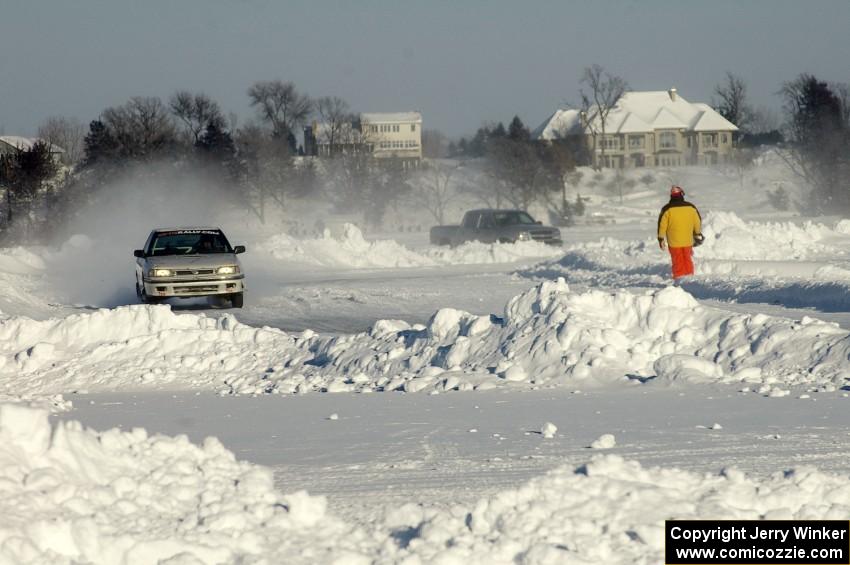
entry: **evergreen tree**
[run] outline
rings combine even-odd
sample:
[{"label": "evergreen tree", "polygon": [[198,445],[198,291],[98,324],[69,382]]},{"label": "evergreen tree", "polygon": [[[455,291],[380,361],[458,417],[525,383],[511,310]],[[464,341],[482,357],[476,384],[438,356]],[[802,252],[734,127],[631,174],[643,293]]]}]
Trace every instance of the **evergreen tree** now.
[{"label": "evergreen tree", "polygon": [[118,154],[118,145],[117,141],[104,123],[99,120],[95,120],[90,123],[90,132],[85,136],[84,143],[84,159],[83,164],[87,167],[105,164],[114,164]]},{"label": "evergreen tree", "polygon": [[196,153],[204,164],[219,168],[229,179],[234,179],[238,176],[235,144],[230,133],[225,130],[215,121],[210,121],[195,143]]},{"label": "evergreen tree", "polygon": [[507,136],[507,132],[502,122],[499,122],[494,129],[490,133],[491,138],[503,138]]},{"label": "evergreen tree", "polygon": [[514,141],[530,141],[530,130],[526,127],[518,116],[514,116],[514,117],[509,125],[508,132],[508,137]]},{"label": "evergreen tree", "polygon": [[467,154],[471,157],[483,157],[487,151],[487,145],[493,135],[491,131],[487,126],[482,126],[477,131],[475,135],[468,144]]}]

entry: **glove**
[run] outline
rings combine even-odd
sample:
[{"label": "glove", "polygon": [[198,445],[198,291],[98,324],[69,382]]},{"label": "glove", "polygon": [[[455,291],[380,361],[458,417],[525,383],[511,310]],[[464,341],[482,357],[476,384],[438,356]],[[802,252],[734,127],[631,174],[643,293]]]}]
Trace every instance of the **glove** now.
[{"label": "glove", "polygon": [[663,238],[658,238],[658,240],[659,246],[661,250],[664,250],[666,246],[665,242]]},{"label": "glove", "polygon": [[700,246],[704,241],[705,239],[703,235],[704,234],[698,233],[694,235],[694,247]]}]

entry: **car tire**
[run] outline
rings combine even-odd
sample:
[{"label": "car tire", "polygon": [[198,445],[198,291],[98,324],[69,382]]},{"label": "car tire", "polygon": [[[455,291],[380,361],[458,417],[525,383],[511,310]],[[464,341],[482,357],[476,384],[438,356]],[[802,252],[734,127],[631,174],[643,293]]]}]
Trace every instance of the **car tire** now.
[{"label": "car tire", "polygon": [[244,296],[243,292],[238,292],[240,293],[235,293],[230,296],[230,300],[232,308],[243,308]]},{"label": "car tire", "polygon": [[137,293],[142,304],[158,304],[163,299],[148,296],[145,291],[143,286],[140,288],[137,282]]}]

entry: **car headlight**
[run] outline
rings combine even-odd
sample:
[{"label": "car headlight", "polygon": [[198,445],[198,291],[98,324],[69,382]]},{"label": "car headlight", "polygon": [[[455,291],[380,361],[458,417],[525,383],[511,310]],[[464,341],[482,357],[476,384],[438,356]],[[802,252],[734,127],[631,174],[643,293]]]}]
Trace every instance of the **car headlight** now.
[{"label": "car headlight", "polygon": [[517,236],[517,241],[528,241],[532,240],[532,237],[530,233],[526,231],[522,231],[524,232],[519,232]]},{"label": "car headlight", "polygon": [[220,275],[225,275],[236,274],[240,272],[238,266],[224,266],[218,268],[216,272]]},{"label": "car headlight", "polygon": [[173,275],[173,272],[169,269],[154,268],[149,272],[149,276],[154,277],[169,277]]}]

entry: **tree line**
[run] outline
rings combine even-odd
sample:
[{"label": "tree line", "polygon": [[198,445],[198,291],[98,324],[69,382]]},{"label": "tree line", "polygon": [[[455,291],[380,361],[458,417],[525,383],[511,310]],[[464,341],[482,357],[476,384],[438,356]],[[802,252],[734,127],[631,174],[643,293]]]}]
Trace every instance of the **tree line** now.
[{"label": "tree line", "polygon": [[[226,194],[229,202],[265,222],[271,207],[286,209],[292,199],[315,197],[331,202],[338,211],[360,214],[367,225],[380,226],[389,208],[408,198],[420,203],[440,224],[456,191],[457,170],[474,159],[486,179],[462,188],[486,205],[526,208],[535,202],[544,204],[566,223],[583,209],[581,198],[568,203],[565,186],[578,184],[575,167],[592,162],[586,142],[568,138],[545,144],[534,140],[518,115],[508,123],[484,124],[471,136],[448,142],[438,131],[424,130],[421,138],[425,157],[449,157],[448,161],[426,159],[425,166],[414,174],[398,159],[374,159],[368,150],[368,131],[352,138],[352,126],[358,119],[343,99],[330,96],[312,99],[288,81],[256,81],[246,92],[256,116],[242,124],[206,94],[181,90],[165,100],[155,97],[133,97],[121,105],[105,109],[86,126],[65,117],[49,117],[38,131],[40,143],[0,158],[0,237],[9,240],[45,236],[122,174],[155,175],[164,169],[172,173],[202,175]],[[813,188],[813,209],[850,214],[850,89],[844,83],[828,83],[806,73],[782,85],[783,115],[751,106],[744,80],[730,72],[716,87],[711,102],[721,115],[739,126],[739,159],[752,159],[751,148],[765,142],[783,145],[782,156],[797,175]],[[593,64],[581,76],[581,108],[605,116],[628,88],[626,81]],[[312,118],[323,124],[318,133],[331,150],[326,159],[297,159],[304,149],[297,145],[297,134]],[[54,145],[66,149],[59,160],[50,151]]]}]

